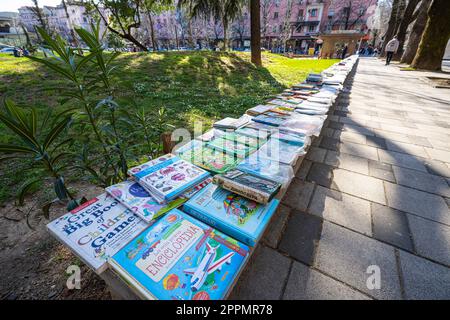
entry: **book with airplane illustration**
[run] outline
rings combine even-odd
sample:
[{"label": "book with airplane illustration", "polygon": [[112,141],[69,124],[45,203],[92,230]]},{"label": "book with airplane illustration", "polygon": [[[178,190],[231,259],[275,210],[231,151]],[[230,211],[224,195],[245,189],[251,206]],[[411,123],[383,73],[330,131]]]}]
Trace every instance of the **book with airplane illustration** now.
[{"label": "book with airplane illustration", "polygon": [[110,267],[142,298],[147,299],[170,300],[218,300],[226,298],[249,255],[249,247],[177,209],[173,209],[115,254],[109,261]]},{"label": "book with airplane illustration", "polygon": [[68,213],[54,220],[47,225],[48,230],[59,240],[66,245],[82,260],[92,269],[99,274],[103,272],[107,267],[107,260],[145,229],[149,225],[111,196],[105,193],[90,200]]},{"label": "book with airplane illustration", "polygon": [[131,169],[128,171],[136,180],[143,187],[160,203],[169,202],[177,197],[189,189],[207,178],[209,173],[202,169],[172,154],[168,154]]},{"label": "book with airplane illustration", "polygon": [[253,247],[258,242],[277,207],[279,202],[277,199],[273,199],[266,205],[260,204],[254,201],[224,189],[214,184],[210,184],[184,204],[183,210],[202,221],[244,243]]}]

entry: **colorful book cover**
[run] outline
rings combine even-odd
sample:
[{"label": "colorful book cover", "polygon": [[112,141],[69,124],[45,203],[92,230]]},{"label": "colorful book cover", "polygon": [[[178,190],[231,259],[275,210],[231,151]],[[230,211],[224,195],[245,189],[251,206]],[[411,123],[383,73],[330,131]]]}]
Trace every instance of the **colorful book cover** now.
[{"label": "colorful book cover", "polygon": [[231,155],[234,155],[240,158],[244,158],[248,155],[257,150],[257,146],[249,146],[242,143],[239,143],[235,141],[227,140],[223,138],[218,138],[208,143],[207,146],[216,150],[219,150]]},{"label": "colorful book cover", "polygon": [[181,158],[207,170],[214,173],[223,173],[236,167],[239,162],[238,158],[227,154],[221,151],[216,150],[209,148],[202,148],[195,149],[191,154],[191,152],[180,154]]},{"label": "colorful book cover", "polygon": [[245,115],[238,119],[228,117],[214,123],[214,128],[225,129],[236,129],[243,126],[249,122],[250,118],[249,117]]},{"label": "colorful book cover", "polygon": [[266,158],[258,157],[258,153],[254,153],[243,161],[237,167],[239,170],[270,179],[278,182],[282,184],[286,187],[289,185],[294,176],[294,170],[290,165],[271,160]]},{"label": "colorful book cover", "polygon": [[246,113],[250,115],[256,115],[261,114],[265,112],[270,110],[273,107],[270,105],[258,105],[254,107],[247,110]]},{"label": "colorful book cover", "polygon": [[95,198],[94,198],[61,217],[54,220],[47,225],[48,230],[58,239],[74,251],[78,256],[83,261],[98,274],[104,271],[107,267],[107,260],[145,229],[148,225],[136,215],[125,207],[117,200],[105,193]]},{"label": "colorful book cover", "polygon": [[260,146],[262,144],[266,142],[266,139],[258,139],[258,138],[240,134],[241,133],[235,132],[229,132],[231,133],[226,133],[222,138],[226,140],[232,141],[237,143],[244,144],[248,146],[256,148]]},{"label": "colorful book cover", "polygon": [[164,300],[218,300],[226,298],[241,270],[249,254],[249,247],[211,227],[195,219],[179,210],[174,209],[146,230],[113,256],[109,262],[112,268],[144,298]]},{"label": "colorful book cover", "polygon": [[260,204],[254,201],[226,190],[214,184],[210,184],[185,203],[183,207],[184,211],[192,215],[200,220],[248,245],[253,246],[258,242],[278,205],[278,199],[273,199],[266,205]]},{"label": "colorful book cover", "polygon": [[269,131],[256,129],[249,127],[244,127],[234,131],[239,134],[244,135],[251,137],[257,138],[260,140],[266,140],[269,138],[270,134],[270,132]]},{"label": "colorful book cover", "polygon": [[260,157],[269,159],[294,166],[299,156],[305,154],[304,146],[300,146],[290,143],[285,142],[271,137],[267,143],[258,150],[257,155]]},{"label": "colorful book cover", "polygon": [[304,134],[298,133],[287,133],[280,131],[276,131],[278,132],[274,132],[271,136],[271,138],[277,139],[282,141],[285,142],[297,145],[297,146],[301,147],[308,144],[310,139],[306,136]]},{"label": "colorful book cover", "polygon": [[253,121],[256,122],[262,123],[268,125],[277,127],[281,125],[286,119],[282,117],[274,117],[263,114],[264,115],[259,115],[253,118]]},{"label": "colorful book cover", "polygon": [[122,204],[141,218],[148,223],[152,223],[156,219],[172,209],[181,205],[210,182],[212,182],[212,177],[209,178],[185,192],[171,202],[161,204],[137,182],[129,180],[106,188],[105,190]]},{"label": "colorful book cover", "polygon": [[269,134],[274,131],[278,129],[273,126],[274,125],[270,125],[259,122],[251,121],[253,122],[251,122],[243,128],[250,128],[262,131],[267,131],[268,133]]},{"label": "colorful book cover", "polygon": [[281,183],[259,176],[251,174],[247,172],[235,169],[229,171],[224,174],[214,176],[214,182],[223,188],[230,191],[243,196],[251,200],[253,200],[259,203],[266,204],[275,196],[281,187]]},{"label": "colorful book cover", "polygon": [[[158,200],[158,197],[168,201],[172,200],[190,188],[208,177],[208,172],[188,162],[170,154],[157,159],[141,166],[131,169],[131,173],[136,180]],[[157,161],[157,165],[153,163]]]}]

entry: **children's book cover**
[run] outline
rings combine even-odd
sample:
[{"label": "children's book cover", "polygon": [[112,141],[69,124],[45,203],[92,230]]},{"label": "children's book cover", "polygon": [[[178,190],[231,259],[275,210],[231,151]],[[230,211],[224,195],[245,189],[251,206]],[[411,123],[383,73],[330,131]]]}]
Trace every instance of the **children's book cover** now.
[{"label": "children's book cover", "polygon": [[290,165],[264,158],[258,156],[258,152],[253,154],[247,158],[237,166],[237,169],[255,175],[267,178],[280,183],[284,185],[284,186],[288,186],[290,182],[294,176],[294,170]]},{"label": "children's book cover", "polygon": [[239,162],[239,159],[233,156],[220,151],[205,147],[196,149],[193,153],[188,153],[180,154],[180,157],[186,160],[191,162],[196,165],[214,173],[223,173],[227,171],[236,167]]},{"label": "children's book cover", "polygon": [[270,135],[270,133],[269,131],[256,129],[249,127],[244,127],[235,131],[236,133],[247,136],[257,138],[261,141],[262,140],[267,140]]},{"label": "children's book cover", "polygon": [[167,201],[170,201],[194,185],[207,178],[208,172],[178,157],[171,155],[171,157],[154,165],[145,166],[145,164],[140,166],[140,170],[136,171],[131,170],[133,175],[139,183],[153,194],[154,193]]},{"label": "children's book cover", "polygon": [[285,142],[274,138],[270,138],[269,141],[258,150],[257,155],[260,157],[269,159],[284,163],[291,165],[295,164],[299,156],[305,153],[303,146],[299,146],[294,144]]},{"label": "children's book cover", "polygon": [[156,200],[138,183],[134,181],[126,181],[106,188],[105,190],[116,199],[148,223],[152,222],[160,216],[174,208],[179,206],[184,203],[187,199],[178,198],[168,203],[161,204]]},{"label": "children's book cover", "polygon": [[270,135],[271,132],[277,130],[273,125],[266,124],[259,122],[251,121],[253,122],[251,122],[243,128],[250,128],[262,131],[266,131]]},{"label": "children's book cover", "polygon": [[270,179],[239,170],[235,169],[236,170],[231,170],[224,174],[214,176],[214,182],[223,188],[260,203],[266,204],[275,196],[281,187],[281,183],[275,181]]},{"label": "children's book cover", "polygon": [[118,201],[106,193],[94,198],[61,217],[54,220],[47,225],[48,230],[57,238],[69,247],[89,266],[97,273],[103,272],[107,267],[107,260],[130,241],[134,238],[148,226],[142,219],[129,210]]},{"label": "children's book cover", "polygon": [[227,140],[246,145],[252,147],[256,148],[260,145],[266,142],[266,139],[259,138],[240,134],[237,132],[229,132],[231,133],[226,133],[223,137],[223,139]]},{"label": "children's book cover", "polygon": [[183,210],[210,225],[250,246],[254,246],[261,236],[266,227],[278,204],[278,199],[273,199],[266,205],[260,204],[254,201],[226,190],[214,184],[210,184],[184,204]]},{"label": "children's book cover", "polygon": [[215,139],[207,144],[208,146],[209,147],[214,149],[219,150],[231,155],[234,155],[240,158],[244,158],[249,154],[257,150],[257,146],[249,146],[242,143],[239,143],[235,141],[229,140],[222,138],[217,138],[219,139]]},{"label": "children's book cover", "polygon": [[165,300],[217,300],[225,298],[249,255],[249,247],[211,227],[195,219],[179,210],[174,209],[146,230],[113,256],[109,263],[116,272],[130,282],[133,287],[145,298]]},{"label": "children's book cover", "polygon": [[275,117],[269,116],[262,114],[264,115],[259,115],[253,118],[253,121],[268,125],[277,127],[281,125],[286,119],[282,117]]},{"label": "children's book cover", "polygon": [[298,134],[294,133],[286,133],[281,131],[277,131],[272,134],[271,137],[272,138],[276,139],[293,144],[294,144],[300,147],[303,146],[309,142],[309,138],[303,134],[299,133]]}]

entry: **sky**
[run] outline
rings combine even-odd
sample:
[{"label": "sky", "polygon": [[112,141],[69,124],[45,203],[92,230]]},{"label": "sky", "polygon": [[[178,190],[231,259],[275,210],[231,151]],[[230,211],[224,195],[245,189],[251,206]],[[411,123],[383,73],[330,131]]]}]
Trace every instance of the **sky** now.
[{"label": "sky", "polygon": [[[19,7],[24,6],[31,6],[33,1],[29,0],[0,0],[0,12],[5,11],[15,11],[17,12]],[[61,3],[61,0],[38,0],[39,4],[41,7],[45,5],[52,6],[53,6],[57,5]]]}]

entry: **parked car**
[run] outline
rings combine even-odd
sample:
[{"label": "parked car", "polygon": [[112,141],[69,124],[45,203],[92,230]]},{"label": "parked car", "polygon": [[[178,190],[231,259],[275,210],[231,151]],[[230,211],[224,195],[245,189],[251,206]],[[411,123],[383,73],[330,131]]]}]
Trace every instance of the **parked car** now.
[{"label": "parked car", "polygon": [[0,50],[0,53],[9,54],[14,54],[14,48],[8,47],[6,48],[4,48]]}]

